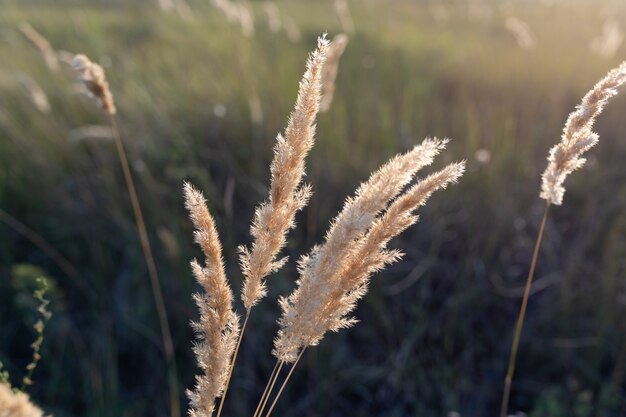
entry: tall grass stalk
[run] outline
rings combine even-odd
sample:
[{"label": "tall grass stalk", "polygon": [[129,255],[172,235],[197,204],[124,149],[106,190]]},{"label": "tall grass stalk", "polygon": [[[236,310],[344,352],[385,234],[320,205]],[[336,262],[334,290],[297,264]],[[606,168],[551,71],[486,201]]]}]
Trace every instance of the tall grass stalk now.
[{"label": "tall grass stalk", "polygon": [[526,282],[521,306],[515,328],[511,351],[505,381],[503,397],[501,407],[500,417],[506,417],[508,412],[508,405],[510,397],[511,386],[514,373],[520,338],[525,318],[529,297],[531,286],[535,271],[539,252],[543,237],[549,211],[550,203],[547,201],[537,238],[529,271]]},{"label": "tall grass stalk", "polygon": [[609,99],[618,93],[618,89],[626,80],[626,60],[617,67],[613,69],[587,92],[580,103],[573,112],[569,115],[564,127],[560,142],[553,146],[549,153],[547,166],[542,176],[542,182],[539,196],[546,201],[546,205],[534,251],[518,318],[516,324],[510,357],[505,381],[500,413],[500,417],[506,417],[519,343],[526,312],[531,284],[533,278],[550,205],[558,206],[562,204],[565,191],[564,183],[568,175],[574,171],[583,167],[586,161],[582,156],[587,151],[597,144],[599,137],[592,129],[596,118],[603,110]]},{"label": "tall grass stalk", "polygon": [[178,394],[178,382],[173,344],[164,301],[153,256],[143,215],[121,137],[120,131],[115,118],[116,110],[115,102],[104,72],[101,66],[92,62],[84,55],[80,54],[73,57],[71,64],[90,95],[98,101],[102,109],[107,116],[112,130],[118,155],[122,168],[127,190],[130,198],[147,267],[160,325],[165,358],[167,363],[170,397],[170,410],[172,417],[180,417],[180,402]]},{"label": "tall grass stalk", "polygon": [[168,366],[168,375],[170,395],[170,408],[172,417],[180,417],[180,401],[178,393],[178,380],[174,352],[174,348],[164,300],[152,251],[143,215],[128,162],[127,156],[123,144],[119,128],[113,114],[107,112],[114,137],[116,148],[123,172],[124,177],[136,221],[139,236],[147,267],[160,325],[165,356]]}]

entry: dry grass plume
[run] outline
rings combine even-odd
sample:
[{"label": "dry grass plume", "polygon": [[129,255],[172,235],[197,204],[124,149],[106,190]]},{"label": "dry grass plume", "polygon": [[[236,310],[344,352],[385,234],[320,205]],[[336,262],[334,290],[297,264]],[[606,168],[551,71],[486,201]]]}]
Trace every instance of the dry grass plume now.
[{"label": "dry grass plume", "polygon": [[564,128],[561,141],[550,150],[548,159],[549,163],[542,176],[541,198],[546,200],[548,204],[561,205],[565,189],[563,185],[566,178],[570,173],[584,165],[585,159],[580,156],[598,142],[598,135],[592,130],[595,119],[602,111],[609,99],[617,93],[617,88],[626,81],[626,62],[623,62],[620,66],[612,70],[591,89],[583,98],[581,103],[574,112],[570,114]]},{"label": "dry grass plume", "polygon": [[194,260],[191,265],[194,276],[203,289],[203,293],[195,294],[194,298],[200,311],[200,320],[192,324],[198,336],[194,351],[203,374],[196,377],[196,388],[188,393],[191,404],[189,415],[195,417],[210,417],[214,411],[215,399],[221,396],[226,386],[232,359],[239,333],[239,318],[233,310],[233,295],[225,275],[221,246],[213,218],[208,211],[202,194],[187,183],[184,187],[185,203],[195,228],[195,240],[202,249],[205,259],[203,266]]},{"label": "dry grass plume", "polygon": [[274,344],[274,354],[278,360],[288,363],[294,362],[301,349],[318,344],[327,331],[334,331],[351,326],[356,321],[348,316],[360,298],[365,295],[371,274],[398,260],[401,252],[386,249],[387,242],[418,220],[413,213],[435,191],[458,179],[464,171],[464,163],[450,165],[443,170],[422,180],[397,197],[419,169],[431,163],[435,155],[445,147],[445,141],[427,140],[409,152],[396,157],[382,167],[360,186],[354,197],[347,200],[342,211],[333,222],[323,245],[314,247],[310,254],[302,257],[299,262],[300,278],[294,291],[289,297],[280,299],[282,315],[279,321],[280,329]]},{"label": "dry grass plume", "polygon": [[72,66],[79,75],[80,79],[88,91],[100,104],[102,108],[107,114],[112,115],[116,113],[116,108],[114,102],[103,68],[99,65],[92,62],[89,58],[82,54],[74,55],[72,62]]},{"label": "dry grass plume", "polygon": [[300,186],[305,172],[305,158],[314,144],[315,122],[321,98],[321,84],[323,69],[329,44],[324,36],[318,39],[318,49],[312,53],[307,63],[307,68],[300,84],[295,106],[283,136],[279,133],[274,150],[274,158],[271,164],[271,185],[268,200],[257,207],[251,229],[253,240],[251,248],[240,246],[240,263],[245,279],[242,291],[242,300],[248,312],[266,293],[265,278],[282,267],[287,259],[275,260],[278,254],[285,244],[287,231],[295,226],[294,220],[295,214],[307,204],[311,191],[308,185]]},{"label": "dry grass plume", "polygon": [[580,156],[598,142],[598,135],[592,130],[595,119],[602,111],[609,98],[617,94],[617,88],[626,81],[626,61],[619,66],[612,70],[602,79],[584,96],[580,105],[569,116],[564,127],[561,141],[550,150],[548,159],[549,163],[542,176],[542,183],[540,195],[546,202],[527,277],[519,313],[515,326],[507,370],[505,377],[500,413],[500,417],[507,417],[513,377],[515,372],[516,362],[522,330],[529,301],[530,291],[533,280],[550,207],[552,205],[561,205],[565,191],[563,184],[567,176],[573,171],[582,167],[586,160]]}]

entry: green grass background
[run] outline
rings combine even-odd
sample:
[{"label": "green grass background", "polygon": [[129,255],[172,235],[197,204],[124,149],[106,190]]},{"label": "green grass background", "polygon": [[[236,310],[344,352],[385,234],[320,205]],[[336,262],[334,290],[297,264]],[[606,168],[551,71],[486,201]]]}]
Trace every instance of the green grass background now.
[{"label": "green grass background", "polygon": [[[278,1],[281,14],[294,20],[303,35],[298,43],[268,29],[261,2],[250,2],[256,17],[256,36],[248,38],[207,1],[191,1],[193,20],[159,11],[156,1],[3,0],[0,4],[0,208],[39,233],[74,265],[79,275],[67,276],[44,252],[7,225],[0,222],[0,359],[17,384],[29,359],[35,313],[30,294],[34,277],[45,274],[53,284],[50,322],[30,395],[54,416],[168,416],[166,367],[161,350],[158,321],[132,213],[112,140],[105,139],[70,140],[78,127],[107,124],[95,103],[75,90],[74,75],[67,67],[53,74],[17,26],[27,20],[58,49],[84,53],[105,65],[157,261],[176,349],[182,400],[197,371],[191,349],[193,337],[189,322],[198,316],[190,295],[197,290],[187,262],[201,254],[192,241],[192,227],[183,209],[182,182],[188,179],[205,192],[223,241],[229,276],[236,294],[241,282],[235,247],[250,240],[248,230],[254,206],[266,196],[274,138],[286,125],[306,58],[320,33],[336,34],[342,30],[331,1]],[[567,115],[600,77],[626,57],[625,45],[610,59],[591,53],[589,45],[610,18],[626,28],[626,5],[621,1],[464,1],[354,0],[349,2],[356,28],[341,62],[332,110],[319,116],[317,143],[308,161],[308,177],[316,196],[299,216],[285,253],[294,261],[318,242],[346,196],[380,164],[429,135],[454,139],[435,165],[466,158],[469,170],[460,184],[434,196],[421,211],[421,222],[392,243],[407,253],[403,262],[373,278],[371,289],[355,313],[362,323],[349,330],[327,336],[320,346],[308,351],[274,413],[285,416],[448,416],[479,417],[497,415],[516,314],[543,206],[537,194],[548,150],[558,140]],[[510,409],[536,417],[597,417],[625,415],[626,327],[626,94],[611,101],[597,124],[601,144],[590,152],[586,167],[568,178],[564,205],[551,211],[537,271],[537,284],[522,338]],[[279,311],[275,298],[290,293],[297,275],[293,262],[269,280],[270,296],[254,311],[235,372],[224,415],[250,416],[273,365],[270,350]],[[534,49],[521,49],[504,23],[512,15],[528,23],[537,39]],[[48,114],[36,110],[19,81],[28,76],[46,92],[52,108]],[[256,98],[262,103],[263,121],[252,122],[248,101]],[[486,164],[475,157],[479,149],[492,156]],[[443,6],[447,18],[435,18]]]}]

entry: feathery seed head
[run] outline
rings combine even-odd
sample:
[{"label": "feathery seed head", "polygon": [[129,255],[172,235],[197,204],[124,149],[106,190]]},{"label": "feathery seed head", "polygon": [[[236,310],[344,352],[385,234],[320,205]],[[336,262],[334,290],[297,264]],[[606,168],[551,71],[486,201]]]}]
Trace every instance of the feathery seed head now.
[{"label": "feathery seed head", "polygon": [[286,243],[286,232],[295,226],[294,215],[307,204],[311,193],[310,187],[301,184],[305,171],[305,159],[314,143],[315,119],[318,112],[321,94],[321,81],[323,68],[329,46],[328,40],[323,36],[318,39],[317,49],[309,56],[306,70],[300,83],[295,107],[289,118],[284,135],[279,134],[274,149],[274,158],[271,164],[271,184],[268,200],[257,207],[251,229],[253,240],[251,248],[240,247],[240,265],[245,278],[242,293],[242,300],[248,312],[266,293],[265,278],[282,267],[287,259],[276,261],[276,257]]},{"label": "feathery seed head", "polygon": [[116,108],[114,102],[103,68],[99,65],[90,61],[89,58],[82,54],[74,55],[72,62],[72,66],[79,75],[80,79],[83,83],[90,94],[98,100],[103,110],[107,113],[112,115],[116,113]]},{"label": "feathery seed head", "polygon": [[213,217],[209,213],[203,195],[190,184],[185,182],[184,188],[185,204],[196,230],[194,233],[196,242],[201,246],[205,256],[205,263],[202,267],[195,259],[191,264],[193,274],[198,283],[203,287],[204,292],[193,296],[200,312],[200,320],[191,324],[199,337],[193,349],[203,374],[196,377],[196,389],[187,393],[191,403],[190,416],[210,417],[214,409],[215,399],[221,396],[224,391],[239,332],[239,318],[233,310],[233,298],[232,291],[227,281],[224,269],[221,246]]},{"label": "feathery seed head", "polygon": [[566,178],[570,173],[584,165],[585,159],[580,156],[598,142],[598,135],[592,131],[595,120],[611,97],[617,94],[617,90],[626,80],[626,60],[618,67],[612,70],[589,91],[583,98],[581,104],[577,106],[576,110],[570,114],[564,127],[561,141],[550,150],[548,159],[549,163],[542,176],[542,184],[540,198],[544,199],[550,204],[561,205],[565,191],[563,184]]},{"label": "feathery seed head", "polygon": [[357,321],[349,316],[359,299],[366,294],[371,274],[400,259],[403,253],[385,248],[389,241],[418,220],[413,212],[425,202],[433,192],[457,181],[464,172],[465,162],[452,164],[440,171],[425,178],[396,198],[422,166],[430,164],[437,153],[445,147],[446,141],[426,140],[412,151],[395,157],[373,174],[368,181],[360,186],[354,198],[347,200],[343,210],[334,220],[323,245],[315,246],[309,255],[303,256],[299,263],[299,278],[296,288],[289,297],[280,299],[282,315],[279,321],[280,329],[274,341],[273,353],[280,361],[293,362],[302,348],[318,344],[327,331],[336,331],[353,325]]},{"label": "feathery seed head", "polygon": [[222,248],[213,218],[210,214],[206,205],[205,200],[201,192],[195,189],[190,183],[186,182],[184,186],[185,205],[190,214],[190,217],[196,229],[194,233],[196,242],[200,245],[208,261],[212,261],[219,270],[223,271]]}]

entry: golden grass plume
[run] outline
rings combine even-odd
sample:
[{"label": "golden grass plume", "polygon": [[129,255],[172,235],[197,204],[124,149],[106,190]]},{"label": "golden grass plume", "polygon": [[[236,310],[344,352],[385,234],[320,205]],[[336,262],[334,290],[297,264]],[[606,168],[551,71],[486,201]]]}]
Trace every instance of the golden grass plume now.
[{"label": "golden grass plume", "polygon": [[314,144],[315,126],[315,119],[318,112],[321,98],[321,84],[323,68],[329,46],[328,40],[323,36],[318,39],[317,48],[308,59],[307,67],[299,86],[295,107],[290,116],[284,135],[279,134],[274,150],[274,158],[271,164],[271,184],[268,200],[257,207],[251,229],[253,240],[251,248],[240,246],[240,263],[245,280],[242,291],[242,300],[248,312],[266,293],[265,278],[282,267],[286,261],[286,257],[277,261],[276,256],[285,245],[287,231],[295,226],[294,220],[295,214],[307,204],[311,191],[308,185],[300,186],[305,172],[305,158]]},{"label": "golden grass plume", "polygon": [[452,164],[442,170],[425,178],[398,196],[420,168],[432,163],[434,157],[445,147],[446,141],[427,140],[408,153],[395,157],[373,174],[357,191],[355,197],[347,200],[342,211],[334,220],[323,245],[314,247],[310,254],[302,257],[299,262],[300,277],[296,288],[289,297],[280,299],[282,315],[279,321],[280,328],[274,343],[273,353],[279,361],[293,363],[302,349],[312,345],[317,345],[327,331],[337,331],[355,324],[355,319],[348,316],[354,309],[357,301],[365,295],[371,274],[398,260],[402,256],[399,251],[385,249],[389,241],[418,220],[413,212],[426,201],[433,192],[458,180],[464,171],[464,162]]},{"label": "golden grass plume", "polygon": [[580,156],[598,142],[598,135],[592,130],[595,120],[611,97],[617,94],[617,88],[626,82],[626,61],[611,71],[602,79],[584,96],[580,105],[569,116],[564,128],[561,141],[550,150],[547,167],[542,176],[542,183],[540,197],[546,200],[548,204],[561,205],[565,189],[563,184],[567,176],[573,171],[582,167],[586,160]]},{"label": "golden grass plume", "polygon": [[233,310],[233,295],[226,278],[222,256],[222,250],[214,220],[207,208],[202,194],[188,183],[184,185],[185,204],[196,230],[194,235],[205,256],[205,261],[203,267],[195,260],[191,263],[194,276],[203,289],[203,293],[195,294],[194,298],[200,311],[200,320],[193,325],[199,339],[193,349],[203,374],[196,377],[196,389],[188,392],[191,404],[189,415],[193,417],[208,417],[213,414],[215,399],[221,396],[225,388],[229,373],[232,358],[239,333],[239,318]]}]

